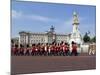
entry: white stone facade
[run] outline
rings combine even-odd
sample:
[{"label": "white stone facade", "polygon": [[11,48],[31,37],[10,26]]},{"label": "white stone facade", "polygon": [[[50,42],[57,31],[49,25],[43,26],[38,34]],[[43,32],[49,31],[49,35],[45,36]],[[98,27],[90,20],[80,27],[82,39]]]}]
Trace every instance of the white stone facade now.
[{"label": "white stone facade", "polygon": [[19,40],[20,38],[20,42],[19,43],[24,45],[25,44],[31,44],[44,43],[51,43],[55,41],[58,43],[61,43],[62,41],[67,42],[69,41],[69,35],[63,34],[52,34],[52,31],[51,34],[45,33],[33,33],[27,32],[21,31],[23,32],[19,32],[20,36]]}]

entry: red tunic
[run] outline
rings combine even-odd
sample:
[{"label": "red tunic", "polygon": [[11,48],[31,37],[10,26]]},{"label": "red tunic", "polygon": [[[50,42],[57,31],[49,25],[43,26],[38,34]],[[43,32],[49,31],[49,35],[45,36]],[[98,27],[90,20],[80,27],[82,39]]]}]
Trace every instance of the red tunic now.
[{"label": "red tunic", "polygon": [[53,51],[54,49],[53,45],[52,47],[51,45],[50,50]]},{"label": "red tunic", "polygon": [[64,51],[67,51],[68,49],[66,45],[64,45]]},{"label": "red tunic", "polygon": [[57,50],[56,46],[53,46],[53,50],[56,51]]},{"label": "red tunic", "polygon": [[16,51],[16,50],[13,46],[11,49],[13,53]]},{"label": "red tunic", "polygon": [[72,45],[72,49],[73,51],[77,51],[77,46],[76,45]]},{"label": "red tunic", "polygon": [[59,49],[58,45],[57,47],[56,45],[56,51],[60,50]]},{"label": "red tunic", "polygon": [[60,48],[60,50],[63,50],[63,45],[61,45]]},{"label": "red tunic", "polygon": [[37,48],[33,47],[32,46],[32,51],[37,51],[35,49]]}]

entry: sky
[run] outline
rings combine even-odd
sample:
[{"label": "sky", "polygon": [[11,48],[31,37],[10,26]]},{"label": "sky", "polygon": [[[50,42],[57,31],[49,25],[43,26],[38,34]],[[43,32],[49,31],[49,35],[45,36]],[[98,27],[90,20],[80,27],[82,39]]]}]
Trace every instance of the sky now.
[{"label": "sky", "polygon": [[73,13],[74,11],[77,12],[79,20],[79,29],[81,34],[84,35],[86,31],[87,32],[90,31],[90,35],[95,35],[96,19],[96,8],[95,6],[85,5],[79,5],[65,4],[49,3],[38,2],[18,1],[14,1],[14,0],[10,3],[12,4],[11,7],[11,20],[12,18],[11,25],[11,36],[14,37],[18,36],[20,34],[17,34],[21,31],[39,32],[44,32],[48,31],[51,26],[53,25],[55,28],[55,32],[57,33],[64,34],[62,33],[67,34],[68,34],[72,32],[73,24],[72,26],[73,18]]}]

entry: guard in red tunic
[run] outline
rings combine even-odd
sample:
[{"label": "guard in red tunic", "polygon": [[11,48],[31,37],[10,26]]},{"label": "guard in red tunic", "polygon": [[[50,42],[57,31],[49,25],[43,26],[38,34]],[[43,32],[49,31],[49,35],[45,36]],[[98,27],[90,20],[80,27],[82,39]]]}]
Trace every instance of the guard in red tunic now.
[{"label": "guard in red tunic", "polygon": [[63,53],[63,46],[60,42],[60,46],[59,55],[61,56]]},{"label": "guard in red tunic", "polygon": [[54,56],[56,56],[57,53],[56,42],[53,47]]},{"label": "guard in red tunic", "polygon": [[56,44],[56,49],[55,47],[56,51],[56,55],[58,56],[59,46],[60,45]]},{"label": "guard in red tunic", "polygon": [[47,42],[46,46],[47,48],[46,55],[49,55],[49,44]]},{"label": "guard in red tunic", "polygon": [[43,51],[42,45],[41,43],[40,48],[40,53],[39,53],[41,57],[42,53],[42,49]]},{"label": "guard in red tunic", "polygon": [[42,48],[42,55],[45,55],[45,47],[43,43]]},{"label": "guard in red tunic", "polygon": [[40,43],[38,43],[37,48],[37,54],[38,56],[42,53],[41,52],[40,49],[41,51],[41,47]]},{"label": "guard in red tunic", "polygon": [[68,55],[66,56],[70,55],[69,47],[68,43],[65,43],[64,48],[65,46],[64,51],[65,49],[65,55]]},{"label": "guard in red tunic", "polygon": [[20,49],[19,47],[20,54],[18,55],[24,55],[24,48],[22,46]]},{"label": "guard in red tunic", "polygon": [[36,45],[35,50],[36,51],[35,54],[38,55],[39,54],[38,49],[38,45]]},{"label": "guard in red tunic", "polygon": [[29,45],[27,45],[26,51],[25,55],[29,55],[28,56],[30,55],[29,49],[30,51]]},{"label": "guard in red tunic", "polygon": [[54,55],[54,45],[52,44],[50,48],[50,55]]},{"label": "guard in red tunic", "polygon": [[19,55],[24,55],[24,47],[21,43],[20,45],[19,51]]},{"label": "guard in red tunic", "polygon": [[51,50],[52,48],[51,47],[53,46],[49,45],[48,48],[48,55],[51,56]]},{"label": "guard in red tunic", "polygon": [[59,43],[57,47],[58,55],[60,55],[60,45]]},{"label": "guard in red tunic", "polygon": [[45,56],[48,55],[48,43],[46,43],[44,47],[45,51],[45,55],[44,53]]},{"label": "guard in red tunic", "polygon": [[73,55],[77,56],[77,45],[78,44],[74,43],[72,45],[72,51],[71,55]]},{"label": "guard in red tunic", "polygon": [[63,55],[65,56],[66,55],[67,47],[66,42],[63,46]]},{"label": "guard in red tunic", "polygon": [[32,45],[32,50],[31,54],[32,56],[35,55],[35,51],[36,53],[35,48],[35,44]]},{"label": "guard in red tunic", "polygon": [[14,53],[15,55],[19,55],[18,45],[15,45],[14,49]]},{"label": "guard in red tunic", "polygon": [[54,43],[53,48],[53,55],[56,56],[56,43]]}]

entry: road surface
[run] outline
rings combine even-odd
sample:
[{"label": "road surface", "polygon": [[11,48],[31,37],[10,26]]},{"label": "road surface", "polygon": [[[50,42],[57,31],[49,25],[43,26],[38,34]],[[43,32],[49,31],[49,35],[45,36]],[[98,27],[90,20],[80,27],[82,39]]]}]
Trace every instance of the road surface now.
[{"label": "road surface", "polygon": [[68,71],[83,70],[96,69],[96,56],[11,56],[11,73],[12,75],[21,74],[36,73],[51,72],[64,71]]}]

